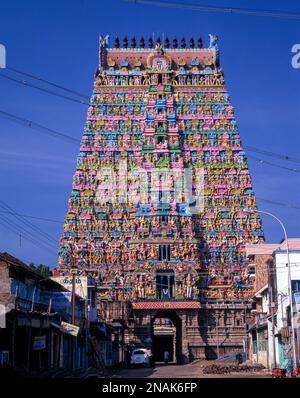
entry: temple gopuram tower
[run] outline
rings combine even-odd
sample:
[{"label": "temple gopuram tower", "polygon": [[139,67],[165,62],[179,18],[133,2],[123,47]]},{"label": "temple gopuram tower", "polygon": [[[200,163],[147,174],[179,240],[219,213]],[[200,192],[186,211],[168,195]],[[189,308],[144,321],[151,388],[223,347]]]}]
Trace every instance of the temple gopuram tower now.
[{"label": "temple gopuram tower", "polygon": [[65,275],[75,265],[81,273],[91,273],[98,282],[100,316],[103,321],[117,322],[123,326],[124,346],[151,346],[156,361],[162,360],[162,347],[170,351],[171,361],[184,362],[198,358],[211,358],[233,351],[242,349],[245,336],[245,321],[250,310],[254,273],[245,256],[245,244],[259,242],[264,240],[245,153],[242,147],[234,112],[225,85],[223,70],[220,65],[217,36],[209,35],[209,45],[203,49],[202,40],[173,40],[171,46],[169,38],[145,41],[142,37],[138,46],[135,37],[129,42],[125,36],[122,46],[117,37],[113,47],[108,46],[108,38],[100,37],[99,61],[85,125],[59,251],[59,273]]}]

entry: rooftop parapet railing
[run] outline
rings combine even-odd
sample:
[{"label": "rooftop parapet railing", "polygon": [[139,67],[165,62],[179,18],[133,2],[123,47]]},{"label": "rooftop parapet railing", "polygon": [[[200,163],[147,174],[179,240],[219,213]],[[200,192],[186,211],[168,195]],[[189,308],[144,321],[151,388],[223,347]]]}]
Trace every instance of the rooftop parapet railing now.
[{"label": "rooftop parapet railing", "polygon": [[[115,36],[110,46],[114,50],[132,50],[136,49],[144,51],[150,50],[151,52],[155,48],[163,48],[167,50],[176,50],[176,51],[181,49],[185,51],[190,50],[190,51],[203,49],[203,41],[201,37],[195,40],[193,36],[188,40],[184,37],[180,38],[180,43],[176,36],[170,40],[168,36],[162,39],[158,36],[155,40],[152,34],[147,40],[142,35],[138,41],[134,35],[130,40],[126,35],[120,40],[119,36]],[[100,46],[108,45],[109,41],[109,36],[103,37],[101,34],[100,38]],[[213,37],[210,37],[211,45]]]}]

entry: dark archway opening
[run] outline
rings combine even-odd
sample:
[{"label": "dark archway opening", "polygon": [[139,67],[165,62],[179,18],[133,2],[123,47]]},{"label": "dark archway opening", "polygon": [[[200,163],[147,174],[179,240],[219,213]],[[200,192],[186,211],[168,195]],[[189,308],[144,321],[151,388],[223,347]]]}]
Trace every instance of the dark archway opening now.
[{"label": "dark archway opening", "polygon": [[169,363],[182,363],[182,330],[181,319],[174,310],[162,310],[157,312],[155,316],[152,320],[152,348],[153,358],[155,363],[164,363],[164,354],[166,350],[169,354]]}]

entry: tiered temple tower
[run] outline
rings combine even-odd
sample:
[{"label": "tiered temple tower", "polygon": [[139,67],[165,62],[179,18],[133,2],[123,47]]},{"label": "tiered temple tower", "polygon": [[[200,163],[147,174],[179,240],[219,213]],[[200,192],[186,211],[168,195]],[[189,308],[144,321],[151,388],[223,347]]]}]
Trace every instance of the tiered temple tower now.
[{"label": "tiered temple tower", "polygon": [[[109,48],[107,38],[100,37],[99,66],[95,75],[94,87],[83,135],[59,252],[59,273],[68,273],[74,263],[81,271],[92,273],[99,282],[99,301],[104,302],[129,302],[134,311],[135,327],[127,329],[128,342],[142,343],[159,339],[153,331],[159,319],[169,318],[176,329],[174,360],[201,357],[212,357],[216,347],[223,352],[241,347],[245,329],[245,321],[252,292],[253,276],[248,266],[244,249],[246,243],[260,242],[264,240],[245,154],[242,147],[233,109],[228,96],[220,63],[217,37],[211,34],[208,48],[202,48],[202,40],[190,39],[188,49],[184,38],[179,48],[176,38],[171,48],[168,38],[163,43],[149,39],[147,48],[142,37],[139,48],[134,37],[129,44],[125,36],[122,48],[117,37],[113,48]],[[247,214],[243,209],[254,210]]]}]

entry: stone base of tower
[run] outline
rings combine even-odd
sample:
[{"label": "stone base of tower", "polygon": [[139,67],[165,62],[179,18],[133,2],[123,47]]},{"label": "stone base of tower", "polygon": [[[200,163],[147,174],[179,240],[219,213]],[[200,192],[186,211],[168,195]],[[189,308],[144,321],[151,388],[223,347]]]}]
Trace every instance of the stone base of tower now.
[{"label": "stone base of tower", "polygon": [[[101,321],[121,324],[122,328],[120,345],[125,352],[134,347],[151,347],[155,361],[161,361],[163,346],[171,353],[170,363],[187,363],[199,359],[215,359],[220,356],[237,351],[244,351],[246,342],[246,321],[250,313],[251,303],[218,303],[211,304],[194,301],[142,301],[133,303],[115,302],[109,302],[101,303],[100,308]],[[174,328],[172,335],[165,331],[156,331],[154,326],[157,319],[169,319]],[[122,356],[126,358],[126,353]]]}]

